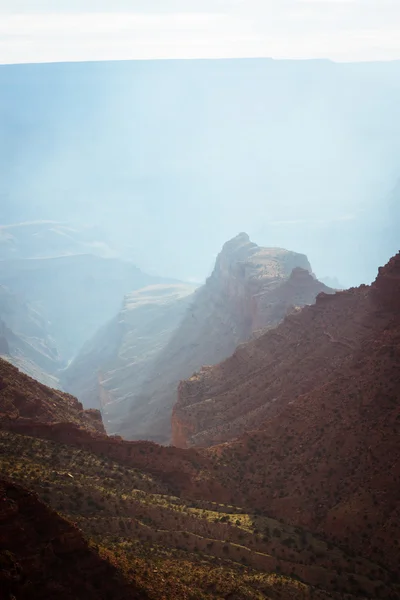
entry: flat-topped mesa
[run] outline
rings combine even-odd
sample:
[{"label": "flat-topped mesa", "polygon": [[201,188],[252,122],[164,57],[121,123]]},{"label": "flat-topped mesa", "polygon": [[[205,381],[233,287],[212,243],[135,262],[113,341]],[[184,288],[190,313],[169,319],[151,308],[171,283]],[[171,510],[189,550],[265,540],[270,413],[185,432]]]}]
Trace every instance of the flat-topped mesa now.
[{"label": "flat-topped mesa", "polygon": [[[275,316],[271,306],[281,303],[284,295],[291,292],[284,290],[270,301],[270,295],[280,286],[289,279],[291,283],[289,287],[297,286],[304,279],[307,285],[314,280],[311,274],[311,265],[305,255],[279,248],[261,247],[251,241],[248,235],[242,232],[232,239],[225,243],[220,253],[217,257],[215,267],[205,286],[209,293],[224,303],[224,310],[231,314],[233,319],[238,326],[238,342],[247,340],[257,330],[277,323],[285,316],[288,306],[288,302]],[[321,291],[333,292],[328,288],[317,282],[320,286],[312,296],[308,295],[304,301],[299,297],[299,306],[315,301],[315,295]]]},{"label": "flat-topped mesa", "polygon": [[311,272],[311,267],[309,261],[305,255],[279,248],[261,247],[250,241],[249,236],[245,233],[241,233],[225,243],[221,251],[217,257],[215,267],[209,280],[222,279],[233,277],[248,280],[255,279],[259,282],[267,279],[288,278],[294,268],[299,267]]}]

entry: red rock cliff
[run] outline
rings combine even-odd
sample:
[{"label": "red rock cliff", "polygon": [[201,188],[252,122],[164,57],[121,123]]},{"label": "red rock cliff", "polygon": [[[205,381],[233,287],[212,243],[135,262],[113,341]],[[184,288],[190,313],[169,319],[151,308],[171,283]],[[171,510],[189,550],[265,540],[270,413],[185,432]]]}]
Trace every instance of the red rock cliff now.
[{"label": "red rock cliff", "polygon": [[21,419],[29,419],[39,422],[70,422],[86,429],[105,434],[100,412],[96,410],[83,410],[82,404],[71,395],[49,388],[24,374],[15,367],[2,359],[0,359],[0,422]]},{"label": "red rock cliff", "polygon": [[221,485],[230,486],[237,501],[290,523],[318,532],[360,554],[382,562],[394,572],[398,570],[400,556],[397,540],[400,534],[400,445],[400,320],[399,287],[400,257],[399,253],[380,272],[372,286],[363,286],[330,296],[323,294],[318,296],[316,304],[286,318],[281,325],[252,342],[240,346],[231,358],[217,366],[205,369],[180,385],[179,421],[181,438],[185,444],[208,446],[225,441],[202,452],[217,461]]},{"label": "red rock cliff", "polygon": [[341,367],[364,345],[373,331],[380,331],[386,322],[388,311],[397,311],[399,306],[399,256],[392,259],[385,268],[381,269],[376,281],[370,288],[366,286],[330,295],[323,293],[318,296],[315,305],[306,307],[300,312],[288,315],[278,327],[269,331],[253,342],[239,346],[230,358],[215,367],[203,369],[186,381],[181,382],[178,392],[178,400],[173,413],[173,443],[182,447],[195,445],[206,446],[231,440],[248,430],[257,428],[262,421],[277,414],[297,398],[336,376]]},{"label": "red rock cliff", "polygon": [[[262,248],[251,242],[247,234],[242,233],[225,244],[217,258],[213,272],[204,285],[195,292],[190,305],[168,343],[156,357],[141,390],[132,397],[129,412],[121,421],[121,427],[116,431],[128,439],[152,439],[159,442],[169,442],[171,431],[171,413],[176,400],[179,381],[189,376],[204,365],[216,364],[231,354],[238,344],[249,339],[258,331],[275,325],[281,321],[287,312],[298,306],[314,302],[316,295],[322,291],[329,293],[334,292],[313,278],[307,256],[279,248]],[[178,422],[173,418],[173,443],[179,443]],[[125,395],[124,402],[125,407],[130,403]],[[107,410],[112,411],[112,406],[108,405]]]}]

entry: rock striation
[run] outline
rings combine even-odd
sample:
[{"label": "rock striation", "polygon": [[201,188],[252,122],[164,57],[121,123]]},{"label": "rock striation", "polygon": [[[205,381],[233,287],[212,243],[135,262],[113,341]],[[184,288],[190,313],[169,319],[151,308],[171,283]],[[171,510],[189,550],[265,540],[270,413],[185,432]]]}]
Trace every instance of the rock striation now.
[{"label": "rock striation", "polygon": [[400,253],[379,271],[374,284],[336,293],[333,297],[320,293],[315,304],[287,317],[277,328],[238,348],[231,358],[219,365],[205,369],[180,385],[178,402],[174,412],[174,441],[181,445],[213,446],[204,452],[216,459],[220,468],[219,481],[234,486],[233,496],[245,504],[291,523],[317,532],[375,560],[382,560],[396,573],[400,560],[398,544],[400,500],[400,418]]},{"label": "rock striation", "polygon": [[126,404],[128,399],[141,394],[143,384],[149,374],[154,357],[166,346],[175,330],[179,325],[189,304],[195,287],[189,284],[160,284],[145,287],[126,295],[121,309],[117,316],[100,329],[94,337],[86,343],[76,358],[61,375],[65,389],[80,398],[85,407],[101,407],[104,416],[108,421],[108,427],[112,432],[113,410],[116,405],[118,414],[127,409]]},{"label": "rock striation", "polygon": [[215,268],[205,284],[193,292],[186,287],[149,287],[128,296],[120,314],[87,345],[82,353],[65,374],[65,387],[89,406],[101,406],[105,425],[109,433],[116,433],[128,439],[147,439],[167,444],[171,438],[171,414],[180,381],[205,365],[218,363],[232,353],[238,344],[279,323],[287,313],[307,304],[313,303],[319,292],[334,293],[331,289],[315,279],[311,272],[311,266],[304,255],[278,248],[262,248],[251,242],[247,234],[241,233],[224,245],[216,260]]},{"label": "rock striation", "polygon": [[[110,437],[93,423],[94,411],[82,412],[79,403],[71,397],[52,391],[26,377],[6,362],[0,362],[0,427],[2,472],[25,482],[63,514],[65,510],[91,540],[100,540],[101,554],[134,583],[127,596],[135,598],[144,577],[154,581],[151,597],[188,598],[186,591],[161,594],[165,582],[171,582],[172,548],[181,567],[184,549],[204,562],[207,555],[226,559],[217,565],[218,574],[238,563],[265,573],[279,573],[279,587],[285,574],[299,585],[290,595],[284,589],[267,595],[289,598],[399,598],[400,484],[399,409],[400,387],[400,253],[381,269],[374,284],[331,295],[320,293],[315,304],[289,314],[278,327],[239,347],[231,358],[196,375],[188,385],[193,394],[185,408],[203,404],[203,417],[210,418],[209,406],[226,411],[231,403],[237,412],[242,406],[242,418],[254,402],[259,418],[250,425],[243,417],[241,434],[233,439],[229,421],[239,429],[239,422],[227,413],[228,428],[217,422],[218,430],[201,429],[192,436],[207,441],[221,435],[227,441],[210,447],[184,449]],[[36,502],[30,494],[3,480],[0,484],[0,517],[3,521],[0,536],[1,584],[10,596],[31,598],[33,584],[49,599],[56,588],[60,598],[120,597],[122,581],[87,546],[77,528]],[[163,552],[150,569],[141,559],[150,542]],[[80,587],[65,591],[66,570]],[[212,598],[222,594],[205,579],[205,590]],[[186,561],[175,585],[191,570]],[[16,469],[16,447],[22,459]],[[304,582],[319,589],[304,589]],[[257,598],[261,579],[257,578]],[[222,597],[232,597],[230,589]]]},{"label": "rock striation", "polygon": [[276,415],[297,398],[334,379],[374,333],[379,332],[386,322],[382,312],[377,311],[377,305],[390,312],[397,311],[400,294],[398,286],[397,256],[380,270],[375,283],[370,287],[364,286],[330,295],[323,292],[317,296],[316,304],[287,315],[281,324],[251,343],[241,345],[227,361],[213,367],[206,367],[180,384],[178,400],[173,412],[173,444],[184,447],[190,445],[207,446],[232,440],[246,431],[257,428],[261,422]]},{"label": "rock striation", "polygon": [[28,421],[32,423],[72,423],[84,429],[99,433],[105,433],[100,412],[95,410],[84,410],[82,404],[71,395],[49,388],[35,380],[22,373],[15,367],[6,361],[0,358],[0,426],[7,426],[11,423]]}]

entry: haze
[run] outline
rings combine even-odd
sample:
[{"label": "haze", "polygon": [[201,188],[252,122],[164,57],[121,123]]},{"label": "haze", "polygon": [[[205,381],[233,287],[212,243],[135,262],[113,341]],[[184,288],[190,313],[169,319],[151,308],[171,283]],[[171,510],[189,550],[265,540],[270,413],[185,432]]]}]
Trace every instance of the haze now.
[{"label": "haze", "polygon": [[79,226],[97,225],[101,230],[99,242],[110,239],[120,254],[148,272],[184,280],[202,281],[211,271],[216,255],[225,241],[244,230],[261,246],[278,246],[306,253],[317,276],[335,276],[345,286],[371,282],[377,270],[398,248],[398,196],[400,129],[400,62],[338,65],[328,61],[274,61],[266,58],[218,61],[146,61],[4,66],[0,68],[1,175],[0,192],[3,223],[41,220],[58,220]]}]

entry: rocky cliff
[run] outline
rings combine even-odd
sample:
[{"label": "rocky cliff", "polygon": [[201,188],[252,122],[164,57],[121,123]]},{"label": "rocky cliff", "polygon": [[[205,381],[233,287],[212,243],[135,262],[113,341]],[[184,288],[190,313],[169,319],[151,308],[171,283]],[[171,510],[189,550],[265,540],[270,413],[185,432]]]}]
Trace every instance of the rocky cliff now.
[{"label": "rocky cliff", "polygon": [[219,482],[230,482],[243,502],[298,526],[302,526],[344,543],[355,553],[361,552],[373,559],[382,560],[396,572],[400,558],[398,547],[400,499],[400,448],[399,444],[400,386],[400,253],[381,269],[373,285],[337,293],[333,296],[319,295],[316,304],[286,318],[281,325],[254,341],[239,347],[231,358],[218,366],[205,369],[180,386],[180,398],[174,413],[174,440],[181,445],[208,445],[225,442],[206,451],[207,456],[214,456],[220,467]]},{"label": "rocky cliff", "polygon": [[33,423],[56,423],[65,422],[72,423],[87,430],[100,433],[104,433],[100,412],[95,410],[83,410],[82,404],[71,395],[49,388],[20,372],[17,368],[0,358],[0,425],[6,426],[12,422],[23,422],[27,420]]},{"label": "rocky cliff", "polygon": [[[399,473],[400,309],[400,254],[381,270],[374,285],[332,296],[320,295],[316,304],[286,318],[277,329],[286,332],[281,341],[287,351],[295,354],[310,389],[295,390],[290,371],[297,363],[290,361],[280,383],[284,406],[264,418],[262,413],[256,425],[235,440],[209,448],[186,449],[159,446],[151,442],[126,441],[105,435],[92,411],[83,412],[77,400],[44,387],[0,361],[0,472],[5,476],[35,492],[48,505],[78,525],[93,550],[89,550],[78,529],[62,519],[13,485],[0,483],[3,522],[0,535],[1,586],[13,597],[29,599],[37,587],[46,599],[56,592],[62,598],[118,598],[124,582],[98,556],[112,563],[124,579],[133,583],[129,592],[132,599],[142,586],[153,600],[197,597],[255,599],[260,597],[329,600],[399,599]],[[260,343],[271,335],[270,330],[260,338],[240,347],[258,348],[251,356],[255,370],[238,361],[225,371],[226,386],[236,398],[228,380],[237,368],[246,388],[239,390],[243,404],[262,393],[268,398],[268,370],[264,366],[265,347]],[[343,320],[348,322],[348,333],[366,330],[358,347],[350,355],[326,351],[337,345],[346,350],[353,339],[339,338]],[[211,381],[216,367],[209,369],[203,390]],[[292,390],[290,400],[285,403],[285,381]],[[65,571],[71,574],[70,589],[65,590]],[[293,345],[286,345],[286,336],[292,336]],[[323,373],[313,381],[312,371]],[[324,347],[323,336],[330,340]]]},{"label": "rocky cliff", "polygon": [[171,432],[170,420],[179,382],[204,365],[218,363],[232,353],[238,344],[279,323],[287,313],[300,306],[312,303],[319,292],[334,293],[314,278],[307,258],[303,255],[277,248],[262,248],[251,242],[243,232],[225,244],[216,261],[215,268],[205,284],[194,292],[186,287],[151,287],[128,296],[120,314],[86,346],[83,353],[67,371],[64,379],[66,388],[91,406],[102,406],[103,418],[109,433],[117,433],[128,439],[148,439],[163,443],[169,443]]},{"label": "rocky cliff", "polygon": [[316,304],[287,315],[280,325],[249,344],[240,345],[228,360],[214,367],[206,367],[186,381],[180,384],[178,400],[173,412],[173,443],[180,446],[193,445],[207,446],[231,440],[246,431],[257,428],[261,422],[276,415],[297,398],[338,377],[357,352],[364,347],[372,334],[379,333],[386,323],[386,318],[376,308],[377,304],[390,312],[397,311],[399,298],[398,277],[396,270],[398,258],[394,258],[386,267],[380,269],[379,276],[371,288],[364,286],[330,295],[323,292],[317,296]]},{"label": "rocky cliff", "polygon": [[122,413],[128,399],[141,394],[144,381],[149,374],[154,357],[167,345],[173,333],[180,323],[190,302],[190,297],[196,287],[189,284],[161,284],[145,287],[126,295],[121,309],[117,316],[99,330],[93,338],[86,343],[76,358],[61,375],[65,389],[78,396],[85,407],[101,407],[105,418],[109,420],[108,427],[112,431],[112,413],[114,405],[118,405],[118,412]]}]

